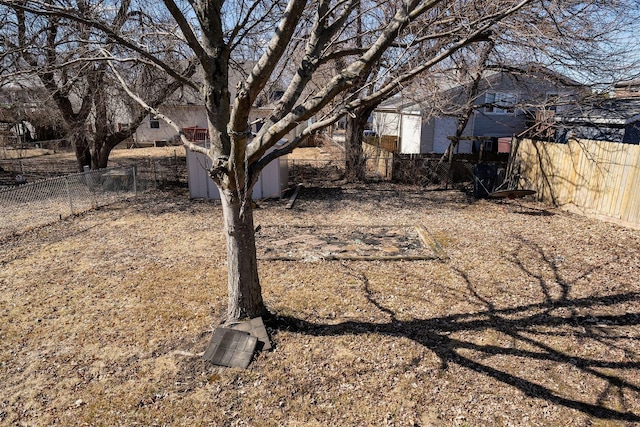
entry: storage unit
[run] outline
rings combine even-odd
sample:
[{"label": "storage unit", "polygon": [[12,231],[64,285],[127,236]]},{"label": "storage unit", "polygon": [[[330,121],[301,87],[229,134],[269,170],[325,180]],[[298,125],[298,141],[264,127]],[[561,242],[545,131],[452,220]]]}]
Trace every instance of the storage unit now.
[{"label": "storage unit", "polygon": [[[211,160],[204,154],[187,150],[187,162],[189,193],[191,198],[220,199],[220,195],[216,185],[209,175],[208,171],[211,166]],[[283,191],[287,188],[288,182],[288,161],[286,156],[282,156],[269,163],[262,171],[258,180],[253,189],[252,196],[253,200],[280,197]]]}]

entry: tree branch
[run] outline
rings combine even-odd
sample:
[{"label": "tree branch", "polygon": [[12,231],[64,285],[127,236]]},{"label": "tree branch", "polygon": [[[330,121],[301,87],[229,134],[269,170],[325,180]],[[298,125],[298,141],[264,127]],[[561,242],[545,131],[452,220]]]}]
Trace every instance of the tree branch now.
[{"label": "tree branch", "polygon": [[35,6],[19,3],[13,0],[0,0],[0,5],[4,5],[19,10],[31,13],[40,16],[54,16],[64,18],[90,26],[102,32],[120,45],[137,53],[155,64],[176,80],[180,80],[186,85],[198,90],[198,86],[193,82],[182,78],[180,74],[163,61],[157,58],[142,47],[135,44],[119,34],[107,25],[97,20],[80,15],[74,9],[68,9],[39,1],[33,0],[29,3],[36,5]]}]

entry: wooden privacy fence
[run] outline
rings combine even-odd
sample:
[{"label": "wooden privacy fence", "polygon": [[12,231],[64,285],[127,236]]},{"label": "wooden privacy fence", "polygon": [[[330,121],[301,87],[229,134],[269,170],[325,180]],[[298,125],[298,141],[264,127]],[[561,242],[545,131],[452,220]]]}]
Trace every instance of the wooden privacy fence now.
[{"label": "wooden privacy fence", "polygon": [[640,227],[640,146],[627,144],[598,141],[572,139],[566,144],[562,144],[524,139],[515,142],[513,152],[513,173],[520,173],[520,185],[524,188],[536,190],[539,199],[588,216],[615,221],[636,228]]}]

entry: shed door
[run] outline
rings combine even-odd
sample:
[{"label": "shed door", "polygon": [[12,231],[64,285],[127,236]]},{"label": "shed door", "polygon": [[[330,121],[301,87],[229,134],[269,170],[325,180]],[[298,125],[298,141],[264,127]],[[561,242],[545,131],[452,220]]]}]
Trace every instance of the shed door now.
[{"label": "shed door", "polygon": [[408,154],[420,154],[421,130],[421,115],[403,115],[402,118],[401,141],[401,153]]}]

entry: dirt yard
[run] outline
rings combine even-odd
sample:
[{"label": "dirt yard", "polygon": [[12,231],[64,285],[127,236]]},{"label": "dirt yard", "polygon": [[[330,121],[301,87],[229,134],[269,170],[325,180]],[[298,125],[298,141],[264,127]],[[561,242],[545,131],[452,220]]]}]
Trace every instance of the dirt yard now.
[{"label": "dirt yard", "polygon": [[[459,191],[434,191],[383,184],[362,186],[327,180],[323,185],[306,183],[293,209],[285,210],[286,200],[262,202],[256,212],[261,279],[265,301],[276,316],[267,323],[274,350],[258,354],[247,370],[216,367],[201,360],[213,329],[223,321],[226,301],[226,267],[220,205],[214,202],[190,201],[185,190],[147,193],[129,202],[113,205],[0,241],[0,425],[193,426],[354,426],[377,425],[414,426],[592,426],[637,425],[640,421],[640,232],[576,216],[525,200],[522,205],[472,200]],[[327,259],[327,254],[371,254],[366,245],[398,256],[390,260]],[[424,245],[414,227],[422,225],[435,244]]]}]

